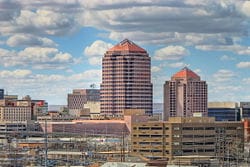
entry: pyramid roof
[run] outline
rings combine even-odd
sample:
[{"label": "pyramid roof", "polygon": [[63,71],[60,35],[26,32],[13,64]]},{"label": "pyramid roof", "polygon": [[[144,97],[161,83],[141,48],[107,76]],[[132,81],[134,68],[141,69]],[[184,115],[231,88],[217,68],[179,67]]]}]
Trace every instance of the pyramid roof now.
[{"label": "pyramid roof", "polygon": [[122,51],[135,52],[146,53],[146,50],[145,50],[137,45],[133,42],[127,39],[125,39],[119,43],[108,50],[108,52],[119,51],[117,52]]},{"label": "pyramid roof", "polygon": [[179,78],[186,79],[196,79],[200,80],[200,76],[198,75],[194,72],[188,68],[186,67],[183,68],[183,69],[176,73],[172,76],[172,79],[181,79]]}]

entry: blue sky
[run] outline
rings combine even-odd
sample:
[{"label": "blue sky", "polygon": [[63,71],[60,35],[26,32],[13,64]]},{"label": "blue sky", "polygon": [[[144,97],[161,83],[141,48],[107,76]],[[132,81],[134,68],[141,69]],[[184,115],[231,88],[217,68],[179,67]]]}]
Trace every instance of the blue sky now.
[{"label": "blue sky", "polygon": [[115,0],[95,0],[38,0],[34,1],[26,0],[0,0],[0,88],[4,88],[8,94],[18,94],[20,98],[28,94],[34,99],[45,99],[51,104],[66,104],[67,94],[76,88],[90,88],[91,83],[95,83],[98,89],[101,82],[101,60],[106,50],[126,38],[130,39],[148,51],[151,57],[152,67],[152,81],[154,85],[154,102],[162,102],[163,83],[175,73],[186,65],[201,76],[202,80],[206,80],[208,84],[209,101],[250,101],[250,40],[249,36],[250,24],[250,1],[220,0],[185,0],[181,1],[171,0],[129,0],[125,1]]}]

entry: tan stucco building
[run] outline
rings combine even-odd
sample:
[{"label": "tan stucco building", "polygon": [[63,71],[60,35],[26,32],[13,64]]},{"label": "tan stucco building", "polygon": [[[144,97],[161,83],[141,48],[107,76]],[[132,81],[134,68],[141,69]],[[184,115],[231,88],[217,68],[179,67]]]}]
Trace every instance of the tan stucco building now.
[{"label": "tan stucco building", "polygon": [[132,128],[131,139],[132,145],[131,149],[133,153],[149,158],[169,158],[170,161],[174,161],[181,156],[207,156],[212,158],[215,157],[223,157],[227,155],[225,154],[230,154],[230,156],[237,157],[236,153],[238,153],[242,151],[244,147],[244,134],[243,123],[239,122],[216,122],[214,118],[206,117],[171,117],[168,122],[149,122],[133,123]]}]

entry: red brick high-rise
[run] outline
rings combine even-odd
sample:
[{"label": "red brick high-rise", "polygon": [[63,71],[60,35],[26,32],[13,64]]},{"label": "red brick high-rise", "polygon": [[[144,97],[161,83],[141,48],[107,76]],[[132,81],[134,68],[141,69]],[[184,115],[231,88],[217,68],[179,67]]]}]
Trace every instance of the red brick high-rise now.
[{"label": "red brick high-rise", "polygon": [[191,117],[196,113],[197,113],[202,116],[207,116],[207,85],[205,81],[202,81],[198,75],[186,67],[172,76],[170,81],[166,81],[164,85],[164,120],[168,120],[169,117]]},{"label": "red brick high-rise", "polygon": [[107,51],[104,56],[102,62],[102,72],[101,95],[101,115],[108,116],[122,116],[123,109],[144,109],[146,114],[152,114],[152,94],[151,71],[151,60],[146,50],[145,50],[129,40],[125,39]]}]

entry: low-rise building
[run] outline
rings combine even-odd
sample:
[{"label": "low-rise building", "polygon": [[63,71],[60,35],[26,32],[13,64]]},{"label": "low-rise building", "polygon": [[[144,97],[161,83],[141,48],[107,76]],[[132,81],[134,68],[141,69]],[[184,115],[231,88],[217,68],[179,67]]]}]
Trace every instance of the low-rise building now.
[{"label": "low-rise building", "polygon": [[240,110],[237,102],[209,102],[208,105],[208,116],[211,117],[215,117],[215,120],[218,121],[240,121]]},{"label": "low-rise building", "polygon": [[240,113],[241,119],[248,118],[249,120],[250,116],[250,102],[240,102],[239,107],[240,105]]},{"label": "low-rise building", "polygon": [[46,125],[44,121],[40,121],[41,128],[42,128],[44,132],[46,127],[47,127],[47,133],[50,134],[56,135],[56,134],[65,136],[72,135],[77,135],[82,136],[80,135],[99,136],[125,136],[129,135],[129,131],[126,125],[125,121],[121,120],[74,120],[72,121],[64,121],[58,122],[60,121],[54,121],[56,122],[48,121]]},{"label": "low-rise building", "polygon": [[213,158],[216,157],[224,158],[228,155],[233,158],[239,158],[240,156],[235,154],[242,152],[244,147],[244,136],[243,123],[239,122],[229,122],[217,121],[213,118],[205,117],[171,117],[168,122],[150,122],[134,123],[132,126],[131,143],[132,141],[132,153],[140,155],[153,159],[162,158],[167,158],[172,162],[180,158],[180,156],[190,157],[199,156],[204,156]]},{"label": "low-rise building", "polygon": [[89,109],[90,118],[93,119],[100,117],[100,101],[87,101],[87,102],[84,106],[84,108]]},{"label": "low-rise building", "polygon": [[213,102],[209,102],[208,105],[208,116],[211,117],[215,117],[215,120],[218,121],[241,121],[239,120],[250,118],[250,102]]},{"label": "low-rise building", "polygon": [[26,131],[27,131],[28,123],[27,121],[18,122],[6,121],[5,121],[0,123],[0,139],[14,138],[17,137],[25,137]]},{"label": "low-rise building", "polygon": [[[87,108],[91,108],[89,106],[92,104],[87,104],[89,102],[99,102],[100,100],[100,90],[98,89],[74,89],[72,93],[68,95],[67,102],[68,100],[68,106],[69,114],[71,115],[78,116],[80,117],[83,110],[84,110],[86,103],[87,105]],[[98,109],[98,112],[100,112],[99,110],[101,109]],[[100,108],[100,106],[98,107]]]},{"label": "low-rise building", "polygon": [[15,100],[15,101],[3,99],[4,100],[0,100],[0,121],[4,122],[5,121],[15,121],[19,122],[24,121],[30,121],[31,119],[31,105],[30,101],[24,100]]}]

